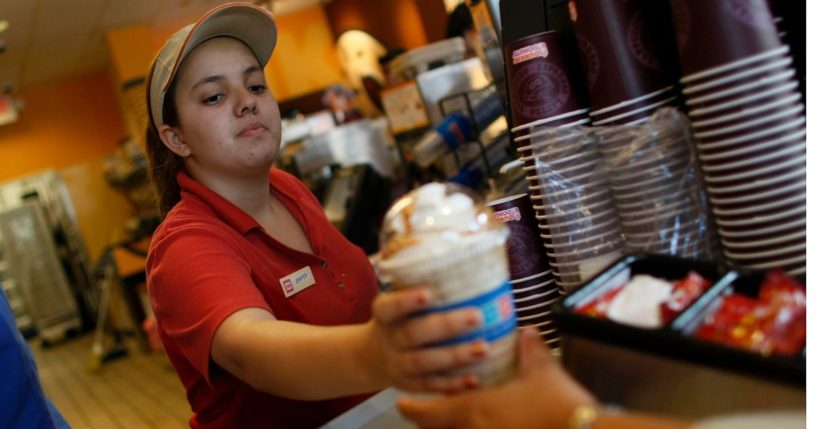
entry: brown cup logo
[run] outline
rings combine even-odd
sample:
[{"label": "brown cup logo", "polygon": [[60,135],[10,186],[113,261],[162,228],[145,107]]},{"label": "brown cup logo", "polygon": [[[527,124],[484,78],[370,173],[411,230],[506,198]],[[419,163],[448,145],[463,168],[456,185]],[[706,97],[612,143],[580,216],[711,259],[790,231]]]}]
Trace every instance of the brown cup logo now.
[{"label": "brown cup logo", "polygon": [[515,114],[528,119],[537,119],[546,118],[560,112],[567,102],[570,96],[570,87],[566,74],[557,66],[541,58],[523,62],[515,71],[512,77],[512,92],[513,96],[512,105]]},{"label": "brown cup logo", "polygon": [[530,229],[523,225],[511,223],[508,225],[511,233],[506,243],[506,248],[508,253],[509,267],[512,277],[518,278],[527,276],[533,274],[531,271],[535,270],[541,258],[540,250],[536,240]]},{"label": "brown cup logo", "polygon": [[629,24],[627,36],[628,46],[630,52],[638,62],[647,67],[653,69],[659,69],[660,65],[656,53],[656,44],[654,39],[648,34],[642,13],[638,10],[632,18]]},{"label": "brown cup logo", "polygon": [[598,52],[589,39],[579,33],[576,33],[576,39],[580,54],[580,61],[581,61],[585,71],[585,78],[588,89],[593,90],[598,80],[598,77],[600,73],[600,60]]},{"label": "brown cup logo", "polygon": [[740,21],[751,26],[762,29],[774,28],[773,19],[769,12],[767,5],[766,0],[726,0],[726,7],[730,14]]}]

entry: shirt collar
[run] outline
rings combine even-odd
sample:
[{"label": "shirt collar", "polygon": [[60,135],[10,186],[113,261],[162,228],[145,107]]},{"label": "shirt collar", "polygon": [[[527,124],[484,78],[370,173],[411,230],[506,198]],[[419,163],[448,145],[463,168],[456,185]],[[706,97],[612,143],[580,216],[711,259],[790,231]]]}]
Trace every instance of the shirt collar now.
[{"label": "shirt collar", "polygon": [[180,171],[177,175],[177,181],[181,189],[183,200],[186,193],[202,201],[222,220],[243,235],[250,231],[251,229],[260,227],[260,224],[251,216],[237,206],[199,182],[188,176],[184,171]]},{"label": "shirt collar", "polygon": [[[231,227],[243,235],[256,228],[262,229],[260,224],[251,216],[237,206],[199,182],[187,175],[183,170],[177,174],[177,181],[181,189],[183,200],[186,196],[194,198],[204,203],[218,217]],[[290,194],[284,191],[287,187],[285,183],[286,179],[298,180],[281,172],[276,173],[274,169],[270,172],[269,180],[270,192],[274,193],[286,207],[290,213],[301,226],[316,255],[322,254],[324,241],[321,233],[314,233],[320,228],[313,216],[323,215],[315,213],[311,216],[303,211],[307,205],[297,193]],[[305,187],[303,192],[309,192]]]}]

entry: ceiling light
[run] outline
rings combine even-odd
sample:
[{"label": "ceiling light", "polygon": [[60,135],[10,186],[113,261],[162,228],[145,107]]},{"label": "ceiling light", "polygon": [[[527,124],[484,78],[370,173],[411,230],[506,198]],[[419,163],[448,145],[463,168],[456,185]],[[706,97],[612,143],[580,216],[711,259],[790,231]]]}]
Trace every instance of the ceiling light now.
[{"label": "ceiling light", "polygon": [[10,24],[8,20],[0,20],[0,33],[2,33],[7,30],[10,26]]}]

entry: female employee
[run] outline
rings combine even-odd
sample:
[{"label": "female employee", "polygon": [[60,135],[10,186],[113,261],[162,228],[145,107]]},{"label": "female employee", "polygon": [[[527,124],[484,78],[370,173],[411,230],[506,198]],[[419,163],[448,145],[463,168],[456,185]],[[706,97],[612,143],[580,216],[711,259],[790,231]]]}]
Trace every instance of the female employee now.
[{"label": "female employee", "polygon": [[478,362],[488,347],[482,342],[435,348],[422,347],[474,329],[482,322],[477,309],[467,309],[436,316],[406,318],[429,304],[430,296],[426,290],[376,294],[376,278],[365,254],[330,225],[318,201],[296,178],[271,167],[282,139],[279,109],[265,82],[263,68],[273,50],[277,32],[271,14],[250,4],[233,3],[214,8],[195,23],[172,35],[157,56],[148,75],[147,103],[150,119],[147,134],[147,150],[164,220],[152,238],[147,264],[149,293],[164,347],[185,388],[193,413],[189,424],[195,428],[310,428],[319,426],[364,399],[360,395],[392,385],[411,390],[455,391],[476,385],[474,376],[441,377],[438,373]]}]

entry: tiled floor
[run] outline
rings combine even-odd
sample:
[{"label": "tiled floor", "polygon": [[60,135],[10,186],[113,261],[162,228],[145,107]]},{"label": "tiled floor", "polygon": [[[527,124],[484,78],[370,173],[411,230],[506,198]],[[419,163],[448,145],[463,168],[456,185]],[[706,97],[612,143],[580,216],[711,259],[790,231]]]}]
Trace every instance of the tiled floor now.
[{"label": "tiled floor", "polygon": [[188,428],[187,422],[191,412],[184,395],[184,390],[169,363],[164,356],[143,353],[135,344],[128,346],[129,353],[124,357],[105,363],[98,371],[90,372],[85,368],[90,354],[93,335],[87,335],[46,349],[41,348],[38,342],[30,343],[35,356],[44,390],[69,423],[73,429],[137,429],[141,428],[174,429]]}]

